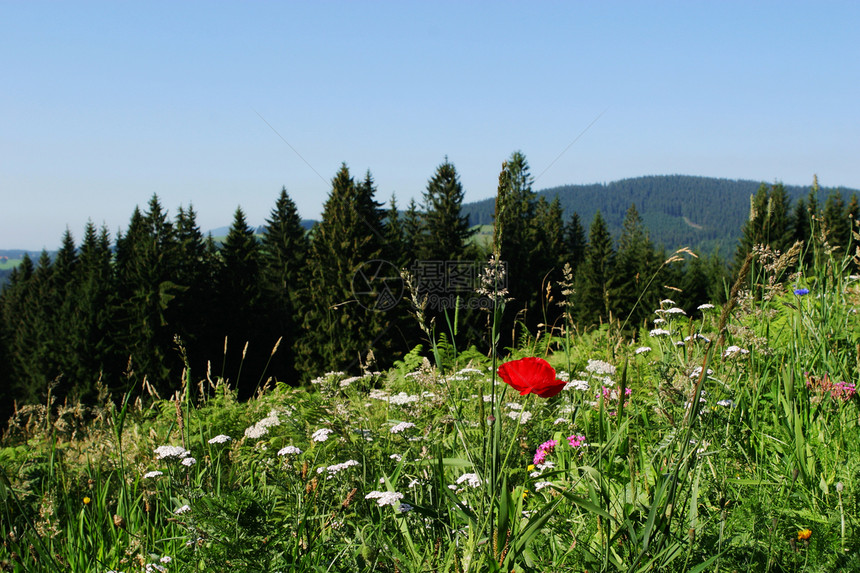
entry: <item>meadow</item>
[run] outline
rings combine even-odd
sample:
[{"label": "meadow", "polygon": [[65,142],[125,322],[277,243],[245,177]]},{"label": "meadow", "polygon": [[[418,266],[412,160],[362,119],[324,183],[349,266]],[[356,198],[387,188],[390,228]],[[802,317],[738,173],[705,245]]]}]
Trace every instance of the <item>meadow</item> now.
[{"label": "meadow", "polygon": [[[560,324],[519,335],[517,348],[456,350],[456,316],[445,334],[427,330],[428,341],[386,372],[322,373],[308,388],[262,381],[254,399],[239,403],[229,381],[201,372],[185,372],[181,390],[169,399],[153,399],[138,387],[116,401],[104,393],[96,407],[48,402],[19,408],[2,440],[0,452],[0,569],[11,571],[235,571],[372,571],[393,572],[540,571],[860,571],[860,406],[855,386],[860,370],[860,277],[851,273],[852,257],[822,250],[807,267],[798,248],[783,254],[758,249],[747,260],[724,306],[703,305],[690,317],[666,297],[655,310],[650,324],[633,331],[621,321],[584,334]],[[545,359],[556,372],[520,392],[498,372],[536,367]],[[497,297],[492,321],[505,312],[504,299]],[[578,304],[576,292],[566,291],[568,309]]]}]

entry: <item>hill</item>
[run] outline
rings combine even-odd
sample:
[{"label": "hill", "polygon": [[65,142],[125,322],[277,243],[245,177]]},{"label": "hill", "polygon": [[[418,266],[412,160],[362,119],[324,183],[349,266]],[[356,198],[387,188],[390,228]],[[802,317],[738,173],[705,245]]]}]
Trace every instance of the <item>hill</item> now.
[{"label": "hill", "polygon": [[[537,191],[551,201],[557,194],[567,219],[576,211],[587,228],[598,209],[603,216],[613,236],[618,236],[625,213],[631,204],[635,205],[649,231],[653,242],[671,250],[687,245],[706,254],[716,250],[724,256],[734,252],[743,225],[749,214],[750,196],[756,193],[762,182],[679,175],[637,177],[601,184],[559,186]],[[493,224],[494,198],[462,205],[464,212],[468,214],[472,225]],[[786,191],[793,201],[808,194],[811,187],[785,185]],[[821,205],[833,188],[820,188],[819,199]],[[840,189],[846,202],[855,189]]]}]

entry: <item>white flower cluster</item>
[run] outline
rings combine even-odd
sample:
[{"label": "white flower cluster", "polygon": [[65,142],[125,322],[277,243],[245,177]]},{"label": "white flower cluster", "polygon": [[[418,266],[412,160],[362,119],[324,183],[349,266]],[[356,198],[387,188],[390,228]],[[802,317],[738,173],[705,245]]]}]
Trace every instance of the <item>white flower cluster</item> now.
[{"label": "white flower cluster", "polygon": [[[702,371],[702,367],[698,366],[691,372],[690,377],[690,378],[695,379],[699,377],[701,375]],[[709,369],[707,369],[706,375],[709,376],[713,374],[713,370]]]},{"label": "white flower cluster", "polygon": [[196,464],[196,459],[190,456],[183,459],[182,459],[181,463],[183,466],[190,467]]},{"label": "white flower cluster", "polygon": [[274,410],[269,412],[268,416],[264,418],[245,430],[244,434],[247,438],[256,439],[266,435],[269,427],[279,426],[281,422],[278,416],[278,412]]},{"label": "white flower cluster", "polygon": [[145,473],[143,476],[144,479],[148,479],[161,476],[164,475],[163,472],[156,470]]},{"label": "white flower cluster", "polygon": [[456,480],[456,484],[461,485],[465,482],[472,488],[476,488],[480,487],[482,482],[477,474],[473,473],[465,473]]},{"label": "white flower cluster", "polygon": [[183,514],[189,512],[191,509],[189,505],[185,504],[178,508],[174,511],[174,514]]},{"label": "white flower cluster", "polygon": [[324,442],[328,440],[329,435],[333,433],[333,430],[326,428],[322,428],[317,430],[313,433],[311,437],[312,441],[317,442]]},{"label": "white flower cluster", "polygon": [[552,482],[546,481],[543,481],[539,482],[535,482],[534,487],[535,491],[538,491],[548,486],[552,486],[553,484]]},{"label": "white flower cluster", "polygon": [[584,380],[571,380],[562,390],[572,390],[587,391],[590,387],[589,382]]},{"label": "white flower cluster", "polygon": [[747,350],[735,345],[727,347],[722,356],[725,358],[734,357],[741,355],[745,355],[749,354],[749,350]]},{"label": "white flower cluster", "polygon": [[416,395],[410,395],[404,392],[401,392],[397,394],[388,398],[388,403],[394,405],[405,405],[416,402],[420,400],[420,396]]},{"label": "white flower cluster", "polygon": [[507,413],[508,417],[515,421],[517,421],[521,424],[526,424],[533,416],[532,412],[524,411],[520,412],[512,411]]},{"label": "white flower cluster", "polygon": [[298,455],[302,453],[302,449],[292,445],[290,445],[280,449],[276,454],[280,456],[291,455]]},{"label": "white flower cluster", "polygon": [[506,407],[512,410],[516,410],[518,411],[523,409],[523,407],[521,404],[514,402],[509,402],[505,404]]},{"label": "white flower cluster", "polygon": [[635,350],[635,354],[638,355],[650,352],[652,348],[647,346],[644,346],[640,347]]},{"label": "white flower cluster", "polygon": [[405,496],[399,492],[393,492],[389,491],[383,492],[373,490],[365,496],[365,499],[376,499],[378,506],[382,507],[388,505],[393,506]]},{"label": "white flower cluster", "polygon": [[403,498],[403,494],[397,491],[377,491],[375,490],[364,496],[364,499],[375,499],[378,506],[381,507],[388,505],[392,506]]},{"label": "white flower cluster", "polygon": [[390,429],[390,433],[394,434],[398,434],[410,428],[414,428],[416,424],[409,422],[400,422],[394,426]]},{"label": "white flower cluster", "polygon": [[686,342],[698,340],[702,340],[707,343],[709,343],[710,339],[698,333],[695,333],[695,334],[685,337],[684,340]]},{"label": "white flower cluster", "polygon": [[615,374],[616,368],[610,364],[601,360],[589,359],[586,367],[586,371],[596,374],[606,375],[610,375]]},{"label": "white flower cluster", "polygon": [[715,308],[713,304],[707,303],[705,303],[698,306],[697,309],[702,311],[711,309]]},{"label": "white flower cluster", "polygon": [[222,444],[233,439],[229,435],[220,434],[208,440],[208,444]]},{"label": "white flower cluster", "polygon": [[321,467],[317,469],[317,474],[320,474],[327,470],[329,474],[326,479],[330,479],[338,473],[350,467],[357,466],[360,464],[354,460],[348,460],[348,461],[338,464],[331,465],[326,467]]},{"label": "white flower cluster", "polygon": [[670,332],[667,330],[659,328],[650,331],[650,336],[654,337],[663,336],[669,336]]},{"label": "white flower cluster", "polygon": [[155,448],[156,459],[168,459],[173,458],[180,459],[190,455],[189,451],[179,446],[168,446],[166,445]]}]

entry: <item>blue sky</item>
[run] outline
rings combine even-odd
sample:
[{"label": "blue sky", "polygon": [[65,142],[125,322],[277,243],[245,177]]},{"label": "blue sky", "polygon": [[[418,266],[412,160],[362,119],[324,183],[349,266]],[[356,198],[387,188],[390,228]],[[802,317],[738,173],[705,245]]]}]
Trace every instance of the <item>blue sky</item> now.
[{"label": "blue sky", "polygon": [[807,185],[817,173],[822,185],[860,188],[860,45],[857,41],[860,7],[858,2],[372,2],[30,2],[1,0],[0,7],[0,194],[0,248],[55,249],[67,226],[78,241],[88,220],[107,226],[113,236],[126,226],[136,204],[144,208],[154,192],[172,216],[180,205],[194,205],[202,230],[229,224],[240,204],[252,224],[263,224],[284,185],[306,219],[319,217],[333,175],[344,161],[359,178],[369,169],[377,182],[379,201],[396,194],[401,207],[420,194],[446,154],[459,170],[468,202],[493,196],[501,163],[516,149],[529,159],[537,189],[563,184],[605,182],[638,175],[687,174]]}]

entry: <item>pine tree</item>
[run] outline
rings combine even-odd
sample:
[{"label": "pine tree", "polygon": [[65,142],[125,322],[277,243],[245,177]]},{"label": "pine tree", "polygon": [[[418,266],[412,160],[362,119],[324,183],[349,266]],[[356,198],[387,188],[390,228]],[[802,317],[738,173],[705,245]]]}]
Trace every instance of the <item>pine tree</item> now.
[{"label": "pine tree", "polygon": [[584,226],[582,224],[580,216],[576,211],[571,216],[565,228],[565,248],[567,259],[575,275],[580,264],[584,261],[587,242]]},{"label": "pine tree", "polygon": [[179,382],[178,375],[183,365],[174,347],[174,331],[169,322],[177,296],[184,288],[175,282],[178,244],[175,231],[156,195],[152,196],[145,215],[136,207],[126,233],[117,237],[116,248],[117,289],[119,302],[116,339],[119,346],[129,358],[133,382],[140,383],[145,376],[151,386],[163,396],[168,395]]},{"label": "pine tree", "polygon": [[653,283],[649,286],[650,278],[657,269],[654,250],[635,205],[630,205],[622,225],[622,232],[619,238],[615,263],[610,280],[612,284],[609,303],[615,317],[626,324],[635,331],[658,305],[659,294]]},{"label": "pine tree", "polygon": [[306,289],[302,292],[303,334],[297,346],[299,375],[307,379],[333,369],[356,371],[372,351],[380,359],[381,339],[387,327],[386,313],[375,309],[387,283],[382,276],[372,280],[376,268],[374,261],[379,260],[382,250],[380,238],[384,236],[377,204],[374,200],[372,180],[368,175],[363,183],[356,185],[345,163],[332,180],[332,189],[325,204],[321,221],[314,226],[308,260]]},{"label": "pine tree", "polygon": [[411,267],[413,262],[418,258],[418,245],[421,241],[420,236],[423,228],[421,215],[414,200],[411,198],[404,215],[402,225],[402,250],[404,254],[402,266],[407,267]]},{"label": "pine tree", "polygon": [[408,254],[404,251],[404,223],[397,206],[396,197],[393,193],[384,220],[386,252],[385,258],[398,268],[402,268],[406,266]]},{"label": "pine tree", "polygon": [[[218,306],[222,321],[221,333],[228,338],[226,358],[227,370],[224,374],[236,385],[240,397],[248,397],[256,388],[258,377],[263,375],[262,369],[265,362],[262,358],[271,352],[274,342],[270,338],[271,334],[264,316],[264,302],[262,255],[261,247],[241,208],[237,208],[229,231],[220,251],[222,262],[218,275]],[[243,371],[250,374],[251,379],[239,376]]]},{"label": "pine tree", "polygon": [[309,246],[309,242],[295,204],[284,187],[266,224],[262,240],[262,256],[266,303],[269,308],[268,319],[273,328],[270,337],[273,343],[279,338],[283,337],[277,353],[273,358],[272,373],[283,380],[294,381],[296,376],[295,367],[295,345],[301,333],[301,323],[297,318],[298,293],[303,286],[303,278]]},{"label": "pine tree", "polygon": [[115,292],[109,232],[104,227],[99,233],[90,220],[85,229],[85,234],[80,249],[73,287],[72,303],[75,320],[69,323],[68,344],[74,355],[74,362],[66,366],[65,374],[70,380],[73,392],[84,401],[90,401],[96,397],[99,379],[119,376],[119,371],[112,370],[120,366],[114,359],[115,350],[110,332],[115,306]]},{"label": "pine tree", "polygon": [[845,204],[839,191],[833,190],[828,196],[823,209],[823,225],[828,243],[833,247],[839,247],[840,253],[844,253],[848,245],[850,237],[850,223]]},{"label": "pine tree", "polygon": [[419,258],[426,261],[459,261],[473,258],[468,254],[469,239],[475,234],[469,225],[468,216],[462,213],[462,204],[464,197],[464,191],[455,167],[446,159],[439,165],[433,177],[429,180],[423,196],[423,209],[421,241],[419,247]]},{"label": "pine tree", "polygon": [[578,324],[582,327],[587,327],[608,322],[611,309],[609,299],[615,254],[611,236],[599,210],[590,226],[589,242],[586,248],[585,259],[579,269],[576,278],[576,296],[575,313]]},{"label": "pine tree", "polygon": [[[520,152],[514,152],[509,160],[502,164],[496,201],[494,231],[494,247],[499,253],[507,268],[507,286],[515,308],[528,311],[536,309],[536,303],[540,286],[540,277],[536,277],[536,270],[531,256],[536,233],[535,220],[536,196],[532,189],[532,178],[525,156]],[[510,324],[502,324],[502,332],[510,331]],[[532,318],[528,312],[529,323],[537,323],[537,317]]]}]

